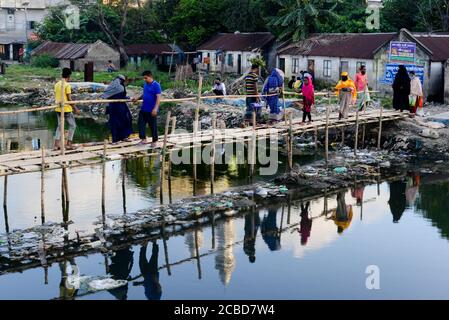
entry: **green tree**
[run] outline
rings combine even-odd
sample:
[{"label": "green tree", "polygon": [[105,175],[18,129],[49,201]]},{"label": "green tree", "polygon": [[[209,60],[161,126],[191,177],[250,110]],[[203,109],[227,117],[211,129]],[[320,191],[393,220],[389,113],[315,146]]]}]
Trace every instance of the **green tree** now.
[{"label": "green tree", "polygon": [[335,13],[335,9],[341,1],[339,0],[277,0],[277,1],[281,8],[279,11],[278,15],[270,19],[269,25],[278,31],[279,37],[281,39],[286,39],[290,38],[294,41],[297,41],[306,38],[308,34],[320,31],[320,26],[327,21],[328,17],[332,17],[338,20],[339,16]]},{"label": "green tree", "polygon": [[190,47],[194,47],[198,45],[214,34],[224,29],[220,21],[220,16],[224,9],[223,2],[211,0],[180,0],[168,22],[167,29],[168,27],[177,43]]}]

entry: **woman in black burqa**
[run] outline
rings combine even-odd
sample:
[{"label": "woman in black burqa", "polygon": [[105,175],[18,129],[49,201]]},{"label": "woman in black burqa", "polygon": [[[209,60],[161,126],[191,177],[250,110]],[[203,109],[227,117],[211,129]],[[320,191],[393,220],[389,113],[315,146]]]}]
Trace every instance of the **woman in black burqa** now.
[{"label": "woman in black burqa", "polygon": [[393,85],[393,90],[394,94],[393,99],[393,106],[395,110],[401,110],[401,112],[405,110],[410,110],[409,103],[409,98],[411,87],[411,80],[406,69],[404,65],[400,65],[398,72],[395,77]]}]

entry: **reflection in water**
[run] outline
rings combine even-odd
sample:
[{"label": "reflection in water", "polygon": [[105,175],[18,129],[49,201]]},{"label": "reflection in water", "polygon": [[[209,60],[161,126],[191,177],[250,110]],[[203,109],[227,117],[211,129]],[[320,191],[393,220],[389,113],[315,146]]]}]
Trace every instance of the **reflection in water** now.
[{"label": "reflection in water", "polygon": [[399,180],[390,183],[390,197],[389,204],[391,212],[393,216],[393,222],[398,223],[402,216],[406,208],[406,184],[403,180]]},{"label": "reflection in water", "polygon": [[201,249],[204,243],[204,238],[203,231],[200,229],[192,231],[190,231],[186,232],[185,237],[185,243],[187,246],[189,250],[190,256],[191,258],[195,258],[197,255],[197,246],[199,251],[199,249]]},{"label": "reflection in water", "polygon": [[251,213],[250,213],[245,216],[244,239],[244,243],[243,248],[245,253],[248,257],[250,262],[253,263],[256,261],[256,251],[255,247],[257,236],[258,231],[260,224],[260,219],[259,212],[257,212],[253,209]]},{"label": "reflection in water", "polygon": [[[126,247],[126,248],[116,251],[111,259],[111,263],[109,266],[109,273],[114,280],[128,280],[129,276],[130,276],[134,261],[133,256],[134,253],[131,249],[131,247]],[[118,300],[127,300],[128,288],[128,283],[127,285],[108,291]]]},{"label": "reflection in water", "polygon": [[221,283],[226,286],[230,283],[232,275],[236,264],[233,250],[233,246],[235,241],[235,234],[234,219],[226,219],[226,220],[217,224],[217,244],[218,242],[217,250],[218,248],[215,258],[215,267],[219,272],[219,276]]},{"label": "reflection in water", "polygon": [[279,230],[277,226],[277,218],[278,206],[270,206],[268,209],[268,215],[264,216],[261,229],[263,239],[271,251],[277,251],[281,249],[280,234]]},{"label": "reflection in water", "polygon": [[307,204],[301,203],[300,208],[301,206],[301,210],[300,217],[301,215],[300,227],[301,228],[297,229],[300,234],[301,238],[301,245],[303,246],[307,245],[309,238],[311,234],[312,225],[313,221],[309,215],[309,212],[310,202],[305,203]]},{"label": "reflection in water", "polygon": [[77,277],[78,275],[77,273],[78,269],[74,259],[72,258],[59,263],[59,267],[61,274],[61,279],[59,287],[60,291],[59,298],[65,300],[69,300],[74,299],[77,293],[78,289],[69,282],[70,277]]},{"label": "reflection in water", "polygon": [[146,244],[141,247],[139,257],[139,265],[141,273],[144,279],[141,283],[136,283],[135,286],[140,284],[144,286],[144,291],[145,295],[148,300],[160,300],[162,295],[162,289],[159,280],[158,261],[159,247],[157,243],[153,241],[152,250],[152,254],[149,262],[146,257],[147,246]]},{"label": "reflection in water", "polygon": [[346,205],[346,198],[345,200],[346,191],[340,191],[337,195],[337,207],[330,219],[334,220],[337,227],[337,231],[340,235],[347,229],[348,229],[351,224],[353,217],[353,209],[352,205]]},{"label": "reflection in water", "polygon": [[410,173],[407,178],[407,185],[405,195],[406,193],[406,198],[407,204],[410,208],[414,206],[419,192],[419,188],[421,181],[420,175],[416,173]]}]

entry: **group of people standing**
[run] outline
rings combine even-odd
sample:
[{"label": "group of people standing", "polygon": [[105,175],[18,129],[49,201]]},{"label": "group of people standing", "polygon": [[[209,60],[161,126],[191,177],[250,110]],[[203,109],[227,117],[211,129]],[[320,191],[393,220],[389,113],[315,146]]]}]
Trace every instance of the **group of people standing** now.
[{"label": "group of people standing", "polygon": [[400,65],[397,73],[394,80],[393,85],[393,89],[394,93],[393,98],[393,106],[395,110],[399,110],[402,112],[405,110],[409,111],[413,114],[417,113],[418,108],[422,108],[423,104],[423,91],[421,81],[414,71],[408,73],[406,68],[404,65]]},{"label": "group of people standing", "polygon": [[[131,113],[127,103],[123,101],[129,99],[126,88],[128,84],[128,80],[124,75],[119,75],[111,82],[102,96],[103,99],[114,100],[122,100],[109,103],[106,109],[106,113],[109,117],[108,125],[111,132],[113,145],[122,141],[130,141],[129,138],[133,132],[133,121]],[[142,74],[144,82],[143,92],[141,96],[131,99],[135,103],[140,100],[143,100],[138,119],[139,138],[141,139],[140,144],[147,144],[146,129],[148,124],[152,134],[152,144],[154,147],[158,140],[158,133],[157,118],[161,101],[162,88],[159,83],[155,80],[151,71],[146,71]],[[74,114],[80,114],[80,110],[72,103],[68,103],[73,100],[71,97],[72,89],[70,82],[72,71],[68,68],[64,68],[62,72],[62,80],[56,83],[54,88],[55,100],[57,105],[64,103],[64,117],[68,127],[68,133],[66,137],[66,146],[67,150],[74,150],[73,139],[76,128],[76,123]],[[59,150],[61,147],[60,123],[61,107],[56,108],[58,126],[55,135],[54,150]]]}]

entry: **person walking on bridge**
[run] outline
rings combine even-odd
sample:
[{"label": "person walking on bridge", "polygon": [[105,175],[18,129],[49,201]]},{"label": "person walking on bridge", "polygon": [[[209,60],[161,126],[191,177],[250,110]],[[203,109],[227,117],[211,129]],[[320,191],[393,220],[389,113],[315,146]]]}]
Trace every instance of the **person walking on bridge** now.
[{"label": "person walking on bridge", "polygon": [[357,94],[357,89],[352,79],[349,78],[348,72],[343,72],[341,75],[341,79],[338,83],[335,89],[336,93],[339,98],[340,105],[339,120],[343,119],[347,119],[349,115],[349,106],[356,104]]},{"label": "person walking on bridge", "polygon": [[[68,101],[72,101],[71,96],[71,86],[69,82],[72,72],[70,68],[64,68],[62,71],[62,76],[63,80],[56,83],[54,89],[55,101],[58,106],[61,102],[63,92],[64,96],[62,103],[67,103]],[[64,104],[64,118],[68,125],[68,130],[67,141],[66,146],[67,150],[74,150],[72,142],[76,128],[76,123],[75,118],[73,113],[80,114],[80,112],[75,105],[68,104]],[[58,124],[55,135],[54,150],[60,150],[60,144],[61,134],[60,130],[61,120],[61,107],[57,107],[55,110],[57,114],[57,122]],[[64,79],[64,88],[62,85]]]},{"label": "person walking on bridge", "polygon": [[160,84],[154,80],[153,73],[150,71],[145,71],[142,75],[145,83],[144,85],[143,94],[138,98],[131,99],[133,102],[137,102],[138,100],[143,99],[141,110],[139,114],[138,124],[139,130],[139,136],[141,140],[140,144],[147,144],[146,132],[146,128],[147,124],[149,125],[152,133],[152,146],[155,147],[158,140],[158,135],[157,118],[161,101],[161,96],[162,90]]}]

